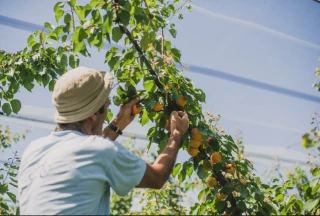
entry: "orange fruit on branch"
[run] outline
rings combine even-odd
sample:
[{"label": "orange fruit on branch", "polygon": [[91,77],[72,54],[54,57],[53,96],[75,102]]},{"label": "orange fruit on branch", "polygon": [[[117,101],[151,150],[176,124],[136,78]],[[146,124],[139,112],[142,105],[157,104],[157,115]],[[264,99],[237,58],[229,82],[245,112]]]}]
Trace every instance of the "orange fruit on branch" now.
[{"label": "orange fruit on branch", "polygon": [[189,155],[193,157],[195,157],[199,152],[198,148],[196,148],[190,147],[188,150]]},{"label": "orange fruit on branch", "polygon": [[212,162],[217,163],[221,161],[222,159],[221,155],[217,152],[215,152],[211,154],[210,159]]},{"label": "orange fruit on branch", "polygon": [[232,164],[227,164],[226,167],[226,172],[231,174],[235,174],[234,173],[236,170],[235,166]]},{"label": "orange fruit on branch", "polygon": [[171,88],[172,84],[176,89],[177,90],[179,90],[179,85],[175,83],[171,84],[167,84],[165,87],[166,90],[171,91],[172,90],[172,86]]},{"label": "orange fruit on branch", "polygon": [[211,176],[207,178],[206,183],[208,187],[213,187],[217,185],[217,180],[213,177]]},{"label": "orange fruit on branch", "polygon": [[186,105],[187,101],[187,99],[183,96],[181,95],[177,101],[176,100],[176,104],[182,107]]},{"label": "orange fruit on branch", "polygon": [[198,148],[201,144],[201,140],[196,140],[192,138],[190,140],[190,145],[195,148]]},{"label": "orange fruit on branch", "polygon": [[140,114],[142,110],[142,108],[137,106],[136,104],[132,106],[132,114],[137,115],[135,114]]},{"label": "orange fruit on branch", "polygon": [[225,200],[228,196],[229,195],[225,194],[219,192],[216,196],[217,199],[221,200]]},{"label": "orange fruit on branch", "polygon": [[159,102],[157,102],[157,103],[153,109],[155,110],[153,111],[161,111],[163,109],[163,105]]},{"label": "orange fruit on branch", "polygon": [[191,137],[195,140],[201,140],[202,138],[202,134],[198,132],[198,128],[193,128],[191,131]]},{"label": "orange fruit on branch", "polygon": [[243,185],[247,185],[245,184],[247,183],[245,179],[240,179],[240,181]]}]

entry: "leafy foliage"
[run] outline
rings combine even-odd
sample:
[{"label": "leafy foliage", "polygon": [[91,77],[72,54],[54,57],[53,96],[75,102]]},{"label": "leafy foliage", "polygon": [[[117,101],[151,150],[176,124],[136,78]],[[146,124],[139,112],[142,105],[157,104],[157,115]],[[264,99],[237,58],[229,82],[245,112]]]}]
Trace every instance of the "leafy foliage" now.
[{"label": "leafy foliage", "polygon": [[[17,157],[17,152],[15,152],[13,158],[9,158],[7,163],[4,164],[4,168],[0,168],[0,211],[1,215],[20,215],[19,208],[17,204],[17,199],[15,194],[11,192],[9,186],[11,186],[17,188],[18,186],[17,176],[19,167],[20,158]],[[12,203],[8,202],[7,199],[10,199]]]},{"label": "leafy foliage", "polygon": [[[193,175],[197,175],[205,187],[200,192],[198,196],[200,201],[191,207],[191,214],[213,214],[222,213],[235,215],[248,214],[252,215],[263,214],[312,213],[316,212],[319,204],[318,193],[318,181],[311,180],[310,184],[305,183],[304,200],[292,195],[286,201],[283,193],[292,188],[292,181],[288,180],[282,185],[274,185],[270,186],[262,183],[261,179],[252,173],[253,163],[240,155],[243,151],[223,129],[216,126],[219,118],[209,115],[206,119],[203,114],[201,103],[205,102],[206,96],[202,90],[194,87],[191,80],[183,76],[182,69],[178,68],[181,63],[181,53],[164,35],[171,35],[174,39],[179,35],[171,21],[174,16],[183,20],[183,15],[179,14],[181,9],[185,7],[192,11],[192,6],[187,4],[188,0],[182,3],[178,0],[171,1],[157,0],[92,0],[86,5],[78,5],[76,0],[70,0],[63,2],[57,2],[54,6],[54,14],[58,26],[46,22],[43,29],[37,31],[29,37],[27,41],[28,47],[19,52],[13,53],[0,52],[0,79],[1,83],[0,104],[3,112],[7,115],[20,112],[21,103],[13,97],[22,86],[30,92],[36,83],[53,90],[56,79],[70,68],[78,67],[80,63],[79,56],[90,57],[87,47],[97,48],[100,52],[107,42],[113,46],[105,53],[105,61],[118,82],[117,95],[112,98],[115,105],[119,105],[128,101],[139,93],[142,99],[139,104],[143,112],[139,120],[142,126],[151,121],[154,125],[148,130],[149,148],[152,143],[157,145],[159,152],[163,149],[171,134],[164,129],[171,112],[181,110],[187,112],[190,120],[190,129],[183,139],[182,149],[187,150],[192,157],[188,161],[176,165],[172,175],[179,183],[173,183],[166,188],[167,193],[160,191],[146,191],[143,196],[160,201],[153,201],[142,211],[146,214],[156,213],[185,214],[185,209],[179,207],[179,202],[175,203],[171,198],[177,195],[173,191]],[[129,208],[130,199],[119,199],[125,206],[113,206],[115,210],[114,214],[121,214]],[[309,141],[311,136],[318,136],[312,132],[304,138],[305,147],[315,146],[318,142]],[[217,180],[214,187],[206,186],[205,181],[209,176]],[[160,110],[155,112],[154,107],[159,102],[164,107]],[[318,168],[313,168],[312,173],[317,179],[319,174]],[[201,137],[194,142],[193,129],[197,129],[196,137]],[[108,118],[112,117],[111,113]]]}]

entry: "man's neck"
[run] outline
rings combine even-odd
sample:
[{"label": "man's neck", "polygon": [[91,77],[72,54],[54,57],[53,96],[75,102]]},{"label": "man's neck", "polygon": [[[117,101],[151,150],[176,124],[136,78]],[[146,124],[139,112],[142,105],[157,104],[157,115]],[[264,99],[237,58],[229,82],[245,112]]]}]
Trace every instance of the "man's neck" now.
[{"label": "man's neck", "polygon": [[86,128],[83,124],[77,122],[77,123],[64,124],[60,124],[56,127],[55,132],[65,131],[67,130],[71,130],[78,131],[86,135],[92,135],[92,132]]}]

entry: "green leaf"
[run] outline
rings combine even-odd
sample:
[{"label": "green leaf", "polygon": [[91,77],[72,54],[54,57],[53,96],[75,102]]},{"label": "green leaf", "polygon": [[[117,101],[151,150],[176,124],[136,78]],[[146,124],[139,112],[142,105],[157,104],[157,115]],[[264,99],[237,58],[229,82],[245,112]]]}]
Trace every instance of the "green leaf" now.
[{"label": "green leaf", "polygon": [[300,214],[303,209],[304,204],[303,203],[301,200],[296,200],[295,207],[296,205],[297,209],[298,207]]},{"label": "green leaf", "polygon": [[62,36],[61,40],[63,41],[61,42],[67,42],[65,41],[69,38],[67,37],[69,36],[66,35]]},{"label": "green leaf", "polygon": [[147,112],[143,112],[143,113],[140,120],[141,125],[143,126],[148,123],[149,119],[148,114]]},{"label": "green leaf", "polygon": [[205,189],[203,189],[203,191],[202,189],[198,195],[198,201],[202,201],[201,200],[205,193]]},{"label": "green leaf", "polygon": [[60,7],[55,13],[55,17],[57,24],[62,16],[63,16],[64,12]]},{"label": "green leaf", "polygon": [[7,192],[8,190],[8,184],[4,184],[0,183],[0,194],[3,194]]},{"label": "green leaf", "polygon": [[54,88],[54,86],[56,82],[55,80],[51,80],[49,83],[49,91],[52,92],[53,92]]},{"label": "green leaf", "polygon": [[10,102],[12,109],[12,111],[17,114],[20,110],[21,108],[21,102],[19,100],[15,99],[11,101]]},{"label": "green leaf", "polygon": [[216,200],[214,204],[214,207],[218,212],[225,208],[226,204],[226,202],[225,201],[221,201],[217,199]]},{"label": "green leaf", "polygon": [[280,194],[276,196],[274,200],[277,201],[282,201],[284,198],[284,194]]},{"label": "green leaf", "polygon": [[113,47],[108,51],[107,52],[105,57],[105,61],[107,62],[110,61],[111,58],[116,55],[119,51],[119,49],[115,47]]},{"label": "green leaf", "polygon": [[14,182],[14,183],[18,183],[18,180],[14,179],[15,178],[10,177],[10,180]]},{"label": "green leaf", "polygon": [[12,192],[7,192],[7,194],[14,203],[16,203],[16,198],[15,194],[11,193]]},{"label": "green leaf", "polygon": [[312,174],[312,176],[315,176],[313,177],[320,175],[320,168],[318,167],[316,168],[311,168],[310,170]]},{"label": "green leaf", "polygon": [[99,10],[93,10],[91,14],[92,14],[93,22],[95,24],[101,24],[102,22],[101,14],[100,14]]},{"label": "green leaf", "polygon": [[11,107],[9,103],[5,103],[2,105],[2,109],[3,111],[7,116],[11,114],[11,111],[12,113]]},{"label": "green leaf", "polygon": [[78,67],[79,63],[79,59],[77,55],[73,54],[71,56],[70,54],[69,61],[69,65],[73,68],[74,68]]},{"label": "green leaf", "polygon": [[295,203],[296,199],[295,195],[292,195],[287,199],[285,209],[285,213],[286,213],[290,210],[294,203]]},{"label": "green leaf", "polygon": [[246,212],[247,211],[247,207],[245,202],[240,200],[238,203],[238,207],[243,211],[241,212]]},{"label": "green leaf", "polygon": [[176,38],[177,32],[175,29],[170,29],[169,31],[171,35],[175,38]]},{"label": "green leaf", "polygon": [[107,115],[105,120],[109,123],[112,121],[113,115],[113,114],[110,108],[107,108]]},{"label": "green leaf", "polygon": [[171,51],[173,55],[174,56],[172,56],[174,60],[178,63],[180,63],[181,53],[178,49],[174,48],[172,48]]},{"label": "green leaf", "polygon": [[188,164],[186,171],[186,174],[190,177],[191,177],[193,170],[193,164],[189,163]]},{"label": "green leaf", "polygon": [[67,24],[71,21],[72,18],[70,14],[68,12],[64,17],[64,23]]},{"label": "green leaf", "polygon": [[46,34],[43,32],[41,32],[40,36],[40,40],[41,44],[45,44],[44,43],[46,39]]},{"label": "green leaf", "polygon": [[23,85],[27,90],[31,92],[32,89],[34,88],[34,84],[33,83],[26,79],[23,80]]},{"label": "green leaf", "polygon": [[149,35],[146,33],[145,32],[140,42],[140,45],[142,49],[146,50],[148,48],[149,42]]},{"label": "green leaf", "polygon": [[195,94],[194,93],[195,98],[201,102],[205,102],[206,95],[205,94],[201,89],[195,88],[194,92]]},{"label": "green leaf", "polygon": [[202,164],[198,167],[197,174],[200,179],[202,179],[204,178],[204,168]]},{"label": "green leaf", "polygon": [[80,41],[82,42],[74,42],[73,52],[75,53],[81,51],[84,47],[84,41]]},{"label": "green leaf", "polygon": [[317,199],[311,199],[306,202],[304,207],[306,211],[310,211],[309,212],[313,210],[318,204],[320,200],[319,198]]},{"label": "green leaf", "polygon": [[44,87],[47,85],[50,79],[49,75],[45,74],[43,74],[42,77],[42,82]]},{"label": "green leaf", "polygon": [[[9,211],[9,208],[7,204],[1,202],[0,205],[2,208],[8,211]],[[1,186],[0,185],[0,187],[1,187]]]},{"label": "green leaf", "polygon": [[50,23],[46,22],[44,23],[44,27],[49,29],[53,29],[53,27]]},{"label": "green leaf", "polygon": [[119,19],[120,17],[121,23],[125,26],[127,26],[129,23],[130,17],[130,13],[128,11],[124,10],[120,10],[118,13]]},{"label": "green leaf", "polygon": [[108,63],[110,70],[116,71],[120,63],[119,58],[120,60],[120,56],[115,56],[113,57],[112,57]]},{"label": "green leaf", "polygon": [[57,2],[54,6],[54,12],[55,12],[64,7],[64,3],[62,2]]},{"label": "green leaf", "polygon": [[[58,38],[59,36],[60,38],[60,34],[61,35],[63,31],[63,27],[59,26],[60,27],[56,27],[55,30],[54,30]],[[66,35],[65,35],[66,37],[68,36]]]},{"label": "green leaf", "polygon": [[178,175],[178,179],[181,184],[185,179],[186,175],[186,174],[185,170],[181,170],[179,174]]},{"label": "green leaf", "polygon": [[76,5],[76,0],[70,0],[69,2],[72,7]]},{"label": "green leaf", "polygon": [[192,11],[192,6],[190,5],[185,6],[188,8],[191,13]]},{"label": "green leaf", "polygon": [[181,168],[181,163],[177,163],[174,167],[172,173],[172,177],[173,175],[174,179],[179,172]]},{"label": "green leaf", "polygon": [[111,32],[113,25],[113,13],[109,11],[108,11],[106,15],[104,17],[104,21],[102,27],[102,32],[103,34],[110,33],[111,33]]},{"label": "green leaf", "polygon": [[112,40],[116,42],[116,43],[122,38],[122,34],[119,27],[114,27],[112,30]]},{"label": "green leaf", "polygon": [[143,84],[144,87],[146,91],[150,92],[150,90],[151,92],[153,88],[155,83],[154,84],[154,80],[145,80]]},{"label": "green leaf", "polygon": [[34,46],[35,40],[35,39],[34,35],[30,35],[28,38],[27,43],[28,41],[28,45],[30,48],[33,44]]}]

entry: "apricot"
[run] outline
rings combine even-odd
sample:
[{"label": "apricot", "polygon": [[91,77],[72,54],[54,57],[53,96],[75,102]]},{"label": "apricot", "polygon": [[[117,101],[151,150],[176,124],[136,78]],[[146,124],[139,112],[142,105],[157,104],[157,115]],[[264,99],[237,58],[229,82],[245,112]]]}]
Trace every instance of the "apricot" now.
[{"label": "apricot", "polygon": [[198,148],[196,148],[190,147],[188,150],[189,155],[193,157],[195,157],[199,152]]},{"label": "apricot", "polygon": [[240,179],[240,181],[243,185],[247,185],[245,184],[247,183],[245,179]]},{"label": "apricot", "polygon": [[198,128],[193,128],[191,131],[191,137],[195,140],[201,140],[202,138],[202,134],[198,132]]},{"label": "apricot", "polygon": [[232,174],[233,175],[236,170],[235,166],[232,164],[227,164],[226,167],[226,172]]},{"label": "apricot", "polygon": [[196,140],[192,138],[190,140],[190,145],[195,148],[198,148],[201,144],[201,140]]},{"label": "apricot", "polygon": [[208,187],[213,187],[217,185],[217,180],[213,177],[211,176],[207,178],[206,183]]},{"label": "apricot", "polygon": [[222,159],[221,155],[217,152],[215,152],[211,154],[210,158],[212,162],[217,163],[221,161]]},{"label": "apricot", "polygon": [[163,109],[163,105],[159,102],[157,102],[157,103],[153,109],[155,110],[153,111],[161,111]]},{"label": "apricot", "polygon": [[187,101],[187,100],[184,96],[180,96],[178,100],[177,99],[176,104],[182,107],[186,105]]},{"label": "apricot", "polygon": [[140,106],[139,108],[136,104],[132,106],[132,114],[136,115],[137,114],[141,113],[142,109]]},{"label": "apricot", "polygon": [[225,194],[219,192],[216,196],[217,199],[221,200],[225,200],[228,196],[229,195]]}]

